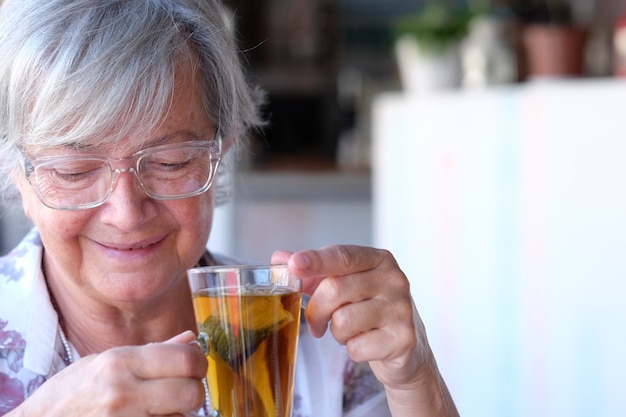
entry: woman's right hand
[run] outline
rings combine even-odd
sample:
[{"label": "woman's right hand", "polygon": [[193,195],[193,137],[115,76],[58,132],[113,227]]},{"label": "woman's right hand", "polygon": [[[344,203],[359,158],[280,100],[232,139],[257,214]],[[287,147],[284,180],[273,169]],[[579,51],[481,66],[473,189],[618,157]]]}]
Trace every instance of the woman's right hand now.
[{"label": "woman's right hand", "polygon": [[134,417],[157,416],[179,416],[185,412],[198,410],[204,402],[204,387],[202,382],[207,370],[207,361],[200,349],[192,343],[195,339],[193,332],[187,331],[165,342],[136,346],[116,347],[101,353],[82,358],[47,381],[27,400],[6,417],[16,417],[36,416],[59,417],[79,416],[84,417],[125,416]]}]

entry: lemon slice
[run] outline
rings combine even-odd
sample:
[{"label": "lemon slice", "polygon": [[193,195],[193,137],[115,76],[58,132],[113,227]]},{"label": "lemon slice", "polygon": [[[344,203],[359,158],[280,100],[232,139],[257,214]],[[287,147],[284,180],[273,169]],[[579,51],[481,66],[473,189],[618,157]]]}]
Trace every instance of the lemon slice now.
[{"label": "lemon slice", "polygon": [[199,326],[199,330],[206,333],[209,339],[210,355],[230,364],[233,368],[237,368],[241,361],[254,353],[265,338],[271,333],[277,331],[295,319],[282,305],[280,296],[274,295],[270,296],[246,295],[226,298],[224,309],[227,314],[225,318],[221,319],[215,316],[210,316]]}]

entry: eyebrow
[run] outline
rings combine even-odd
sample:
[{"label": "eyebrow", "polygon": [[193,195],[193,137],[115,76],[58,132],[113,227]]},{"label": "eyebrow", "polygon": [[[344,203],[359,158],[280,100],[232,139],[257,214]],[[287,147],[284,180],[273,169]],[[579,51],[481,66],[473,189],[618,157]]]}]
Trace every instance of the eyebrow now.
[{"label": "eyebrow", "polygon": [[[171,142],[175,139],[182,139],[181,142],[185,141],[194,140],[209,139],[204,135],[200,135],[195,132],[184,130],[172,132],[160,137],[141,143],[142,146],[136,148],[132,153]],[[80,151],[99,153],[99,150],[105,142],[94,144],[75,141],[58,147],[57,149],[66,149]],[[117,140],[116,142],[108,143],[113,149],[117,148],[118,142]],[[211,139],[215,138],[216,134],[212,133]]]}]

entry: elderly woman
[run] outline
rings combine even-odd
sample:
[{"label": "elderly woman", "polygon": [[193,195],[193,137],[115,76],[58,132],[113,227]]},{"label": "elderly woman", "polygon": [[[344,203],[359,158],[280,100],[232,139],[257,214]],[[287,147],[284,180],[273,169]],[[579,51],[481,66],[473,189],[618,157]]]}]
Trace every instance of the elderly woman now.
[{"label": "elderly woman", "polygon": [[[5,0],[0,11],[0,160],[3,197],[15,192],[35,227],[14,250],[0,261],[0,416],[152,416],[175,415],[201,409],[205,395],[202,382],[208,363],[193,343],[195,324],[185,270],[195,266],[228,262],[205,249],[212,223],[213,206],[221,188],[216,178],[221,159],[240,143],[248,131],[260,125],[255,95],[244,80],[235,47],[218,3],[210,0]],[[438,371],[420,319],[409,294],[408,282],[389,252],[365,247],[332,246],[298,253],[276,252],[274,261],[284,261],[304,280],[305,292],[313,295],[305,315],[309,329],[301,336],[298,372],[310,379],[297,377],[294,416],[453,416],[458,414]],[[343,359],[344,366],[323,359],[331,356]]]}]

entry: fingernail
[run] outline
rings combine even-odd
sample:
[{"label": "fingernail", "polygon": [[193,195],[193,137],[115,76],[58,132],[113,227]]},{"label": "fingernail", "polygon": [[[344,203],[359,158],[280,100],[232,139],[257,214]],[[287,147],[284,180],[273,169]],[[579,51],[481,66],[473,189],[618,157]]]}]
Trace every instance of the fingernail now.
[{"label": "fingernail", "polygon": [[310,267],[311,263],[310,257],[304,254],[299,254],[294,257],[293,261],[295,266],[298,268],[302,269],[306,269]]},{"label": "fingernail", "polygon": [[196,341],[195,339],[190,341],[186,344],[190,345],[194,345],[198,347],[199,349],[203,348],[201,347],[201,343],[197,340]]}]

